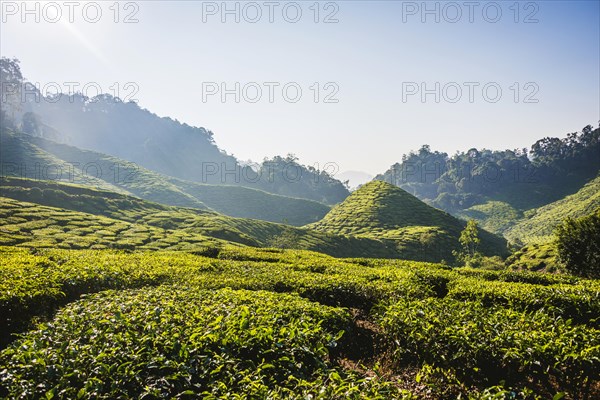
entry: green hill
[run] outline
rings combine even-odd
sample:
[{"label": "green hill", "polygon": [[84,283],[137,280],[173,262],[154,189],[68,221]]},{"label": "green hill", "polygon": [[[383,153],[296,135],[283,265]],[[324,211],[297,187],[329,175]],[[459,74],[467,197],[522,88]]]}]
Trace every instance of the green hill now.
[{"label": "green hill", "polygon": [[[168,206],[143,200],[132,196],[70,184],[14,178],[0,178],[0,203],[4,211],[0,217],[0,240],[3,244],[39,247],[86,248],[122,247],[127,248],[186,250],[206,247],[204,241],[216,239],[215,247],[230,243],[255,247],[277,247],[313,250],[339,257],[360,257],[367,256],[389,258],[398,256],[397,252],[382,241],[370,238],[349,237],[259,220],[225,216],[212,211]],[[129,233],[121,238],[121,232],[140,232],[138,241],[129,241]],[[68,223],[69,218],[78,220],[74,227]]]},{"label": "green hill", "polygon": [[201,208],[207,208],[204,204],[192,196],[181,191],[174,185],[170,183],[161,175],[115,157],[81,149],[25,134],[5,130],[0,133],[0,157],[3,167],[3,176],[13,176],[30,178],[40,180],[49,180],[73,183],[118,191],[153,201],[171,205]]},{"label": "green hill", "polygon": [[99,249],[110,248],[134,250],[138,248],[156,250],[162,249],[199,251],[217,245],[218,241],[193,232],[180,230],[167,230],[142,224],[138,224],[89,214],[13,200],[0,196],[0,244],[5,245],[47,248],[86,249]]},{"label": "green hill", "polygon": [[[322,220],[310,225],[314,229],[327,232],[388,240],[396,243],[399,252],[406,258],[414,258],[433,253],[435,258],[452,259],[452,250],[458,249],[458,236],[466,224],[445,212],[431,207],[397,186],[381,181],[372,181],[357,190],[343,202],[332,209]],[[505,240],[481,229],[480,235],[482,240],[481,250],[488,255],[504,254],[506,250]]]},{"label": "green hill", "polygon": [[11,176],[60,181],[81,184],[137,196],[144,199],[169,205],[202,209],[209,209],[232,216],[247,218],[254,218],[274,222],[284,222],[298,226],[317,221],[329,211],[329,206],[314,201],[271,194],[260,190],[236,186],[199,184],[169,177],[144,168],[115,157],[59,143],[25,134],[5,130],[0,133],[0,159],[2,163],[2,176]]},{"label": "green hill", "polygon": [[575,218],[579,218],[592,213],[600,208],[600,175],[584,186],[574,194],[539,208],[531,210],[525,213],[525,218],[506,231],[505,236],[512,240],[519,239],[525,243],[535,243],[546,242],[552,239],[552,234],[555,227],[568,217]]}]

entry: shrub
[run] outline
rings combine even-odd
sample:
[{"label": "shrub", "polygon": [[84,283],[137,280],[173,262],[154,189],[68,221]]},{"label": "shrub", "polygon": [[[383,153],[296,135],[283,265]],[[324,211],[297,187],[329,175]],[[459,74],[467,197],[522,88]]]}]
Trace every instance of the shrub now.
[{"label": "shrub", "polygon": [[570,218],[565,220],[556,230],[558,254],[559,259],[565,264],[568,271],[576,275],[594,278],[600,278],[600,209],[597,213],[575,220]]}]

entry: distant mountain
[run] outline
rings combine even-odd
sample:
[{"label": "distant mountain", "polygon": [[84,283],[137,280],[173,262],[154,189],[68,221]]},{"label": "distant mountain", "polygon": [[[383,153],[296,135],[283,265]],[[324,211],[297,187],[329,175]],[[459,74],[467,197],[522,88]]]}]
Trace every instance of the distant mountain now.
[{"label": "distant mountain", "polygon": [[[402,189],[382,181],[373,181],[364,185],[354,192],[343,202],[335,207],[321,220],[308,226],[320,231],[363,237],[368,237],[386,241],[391,245],[395,245],[403,258],[422,259],[453,259],[452,250],[458,249],[458,238],[466,223],[445,212],[431,207]],[[481,229],[480,234],[482,242],[481,250],[488,255],[500,255],[506,253],[506,241]]]},{"label": "distant mountain", "polygon": [[92,151],[82,150],[76,147],[4,129],[0,133],[0,164],[2,168],[1,175],[76,183],[136,196],[148,200],[168,205],[214,210],[232,216],[258,219],[275,222],[284,222],[298,226],[319,220],[329,211],[329,207],[321,203],[309,200],[276,195],[259,190],[237,186],[200,184],[170,177],[152,171],[115,157]]},{"label": "distant mountain", "polygon": [[[325,171],[302,165],[292,153],[285,157],[276,156],[270,159],[265,159],[260,165],[257,172],[249,171],[247,167],[242,174],[250,177],[250,179],[242,180],[241,185],[247,186],[286,196],[305,198],[327,204],[336,204],[348,197],[349,191],[338,179],[331,176]],[[258,178],[253,183],[247,180],[253,180],[253,176]]]},{"label": "distant mountain", "polygon": [[[221,177],[221,170],[231,170],[237,167],[237,160],[220,150],[214,142],[212,133],[203,128],[193,127],[168,118],[161,118],[131,102],[125,103],[109,95],[98,96],[92,99],[77,94],[72,96],[61,96],[54,102],[47,100],[28,103],[29,110],[39,116],[45,125],[50,126],[61,133],[60,141],[84,149],[97,151],[130,161],[163,174],[206,183],[226,183],[226,177]],[[218,168],[219,174],[208,174],[214,167]]]},{"label": "distant mountain", "polygon": [[[80,93],[44,96],[21,76],[19,62],[0,57],[0,95],[3,99],[0,121],[2,126],[22,131],[34,136],[113,156],[136,164],[153,171],[180,179],[205,184],[224,184],[248,187],[286,196],[309,199],[327,204],[336,204],[350,194],[343,184],[323,171],[318,171],[301,164],[293,157],[274,157],[259,164],[258,171],[241,163],[234,157],[218,147],[215,142],[213,132],[202,127],[195,127],[167,117],[160,117],[131,101],[127,102],[108,94],[101,94],[90,98]],[[11,87],[11,93],[5,93],[5,88]],[[18,93],[17,88],[27,92]]]}]

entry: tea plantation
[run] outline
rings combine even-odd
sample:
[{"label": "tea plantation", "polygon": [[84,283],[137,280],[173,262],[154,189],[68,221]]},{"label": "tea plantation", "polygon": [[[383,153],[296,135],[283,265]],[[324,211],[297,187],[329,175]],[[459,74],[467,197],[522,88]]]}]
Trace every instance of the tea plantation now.
[{"label": "tea plantation", "polygon": [[551,398],[593,399],[600,395],[600,282],[573,277],[526,272],[477,270],[410,261],[371,259],[339,259],[308,251],[251,248],[227,245],[212,248],[206,243],[203,252],[163,251],[72,250],[7,247],[0,248],[0,313],[3,329],[0,363],[0,388],[2,397],[26,399],[79,398],[241,398],[363,399],[462,398],[484,399]]},{"label": "tea plantation", "polygon": [[[417,259],[422,260],[422,254],[437,254],[437,260],[451,260],[453,250],[458,250],[458,237],[465,226],[464,222],[441,210],[429,206],[404,190],[389,183],[375,180],[360,187],[341,203],[337,205],[321,220],[308,226],[319,231],[352,235],[358,237],[392,241],[404,258]],[[506,240],[484,230],[480,230],[481,242],[480,250],[487,255],[506,255]],[[430,259],[425,261],[435,261]]]}]

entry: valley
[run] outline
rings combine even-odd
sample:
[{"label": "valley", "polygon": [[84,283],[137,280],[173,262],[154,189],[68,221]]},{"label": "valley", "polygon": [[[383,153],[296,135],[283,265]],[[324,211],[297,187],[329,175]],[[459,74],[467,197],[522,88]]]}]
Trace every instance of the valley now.
[{"label": "valley", "polygon": [[261,163],[242,161],[218,146],[213,131],[159,115],[105,93],[91,98],[79,93],[57,98],[38,95],[46,101],[15,100],[13,95],[26,86],[17,59],[0,59],[2,77],[16,91],[3,92],[0,132],[0,398],[15,399],[459,399],[599,399],[600,393],[600,127],[587,126],[562,138],[544,137],[525,149],[490,150],[473,148],[450,155],[427,146],[397,157],[397,162],[375,177],[354,170],[342,175],[365,182],[352,188],[333,174],[302,164],[294,154],[265,157]]}]

